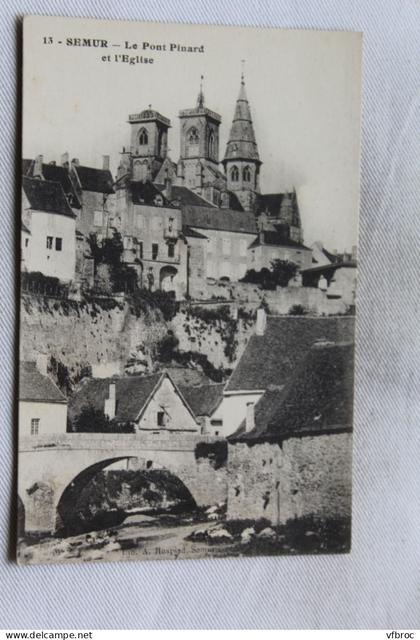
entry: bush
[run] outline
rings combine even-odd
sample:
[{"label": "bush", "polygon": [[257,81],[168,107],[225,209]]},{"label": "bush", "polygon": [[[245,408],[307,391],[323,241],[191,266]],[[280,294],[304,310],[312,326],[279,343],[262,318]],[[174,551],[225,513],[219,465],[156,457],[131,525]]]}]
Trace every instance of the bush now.
[{"label": "bush", "polygon": [[226,465],[228,452],[227,447],[227,441],[217,441],[212,443],[200,442],[195,446],[195,456],[196,460],[203,459],[208,459],[214,468],[214,469],[218,469],[221,467]]},{"label": "bush", "polygon": [[115,420],[111,420],[101,411],[90,405],[82,408],[81,413],[73,420],[73,430],[77,432],[92,433],[134,433],[134,426],[129,423],[119,423]]},{"label": "bush", "polygon": [[143,314],[147,314],[151,309],[160,310],[165,321],[169,321],[176,315],[178,308],[174,291],[168,292],[160,290],[153,291],[143,288],[138,288],[131,293],[130,299],[132,312],[138,317]]},{"label": "bush", "polygon": [[[96,285],[106,296],[113,292],[130,292],[135,290],[137,286],[137,274],[135,269],[126,265],[122,260],[123,253],[124,249],[121,234],[114,232],[113,237],[104,239],[99,245],[95,234],[91,234],[89,238],[90,249],[94,260]],[[102,267],[107,265],[108,269]]]},{"label": "bush", "polygon": [[157,354],[156,353],[157,359],[161,362],[171,362],[174,357],[174,352],[178,350],[179,340],[174,334],[172,330],[168,330],[167,334],[158,342],[156,346]]},{"label": "bush", "polygon": [[296,274],[298,270],[298,266],[294,262],[279,260],[275,260],[271,262],[271,270],[265,267],[258,271],[252,269],[247,271],[244,277],[239,281],[259,285],[262,289],[269,290],[275,290],[277,286],[287,287],[289,282]]},{"label": "bush", "polygon": [[298,316],[299,315],[305,315],[307,314],[307,310],[304,306],[299,304],[294,304],[296,305],[291,306],[288,313],[290,315]]}]

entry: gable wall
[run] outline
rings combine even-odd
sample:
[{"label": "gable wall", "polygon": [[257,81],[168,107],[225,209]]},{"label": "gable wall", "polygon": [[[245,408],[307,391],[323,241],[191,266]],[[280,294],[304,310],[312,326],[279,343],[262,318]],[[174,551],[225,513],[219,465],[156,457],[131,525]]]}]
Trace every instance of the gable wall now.
[{"label": "gable wall", "polygon": [[[168,378],[164,378],[139,421],[138,426],[139,430],[145,429],[157,431],[160,430],[190,430],[199,432],[200,428],[184,404],[174,387],[172,383]],[[166,413],[166,425],[163,427],[159,427],[157,421],[157,413],[163,410],[164,406]]]}]

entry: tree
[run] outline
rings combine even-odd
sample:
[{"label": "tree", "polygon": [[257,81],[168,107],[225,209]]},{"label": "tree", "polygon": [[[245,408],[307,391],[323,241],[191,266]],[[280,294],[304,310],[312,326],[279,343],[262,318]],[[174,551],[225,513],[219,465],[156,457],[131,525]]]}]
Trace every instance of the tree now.
[{"label": "tree", "polygon": [[287,287],[290,280],[294,278],[298,270],[298,266],[294,262],[276,259],[271,262],[271,269],[273,280],[277,286]]},{"label": "tree", "polygon": [[114,420],[110,420],[101,410],[97,409],[91,405],[86,405],[75,419],[73,423],[74,431],[78,432],[93,433],[134,433],[134,427],[129,423],[119,423]]}]

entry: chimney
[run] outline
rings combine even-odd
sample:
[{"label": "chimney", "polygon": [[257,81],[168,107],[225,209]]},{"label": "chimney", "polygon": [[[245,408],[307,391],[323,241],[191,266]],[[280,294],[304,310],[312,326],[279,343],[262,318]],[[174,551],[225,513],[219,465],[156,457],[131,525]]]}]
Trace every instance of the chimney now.
[{"label": "chimney", "polygon": [[65,168],[69,168],[69,156],[68,152],[66,152],[61,155],[61,166]]},{"label": "chimney", "polygon": [[170,177],[166,177],[165,180],[165,187],[164,194],[168,200],[171,200],[172,194],[172,180]]},{"label": "chimney", "polygon": [[255,428],[255,403],[253,402],[248,402],[246,406],[246,412],[245,429],[247,433],[251,431]]},{"label": "chimney", "polygon": [[257,336],[263,336],[265,332],[267,320],[266,313],[264,308],[261,307],[257,309],[257,314],[255,332]]},{"label": "chimney", "polygon": [[108,171],[110,170],[110,156],[108,155],[103,155],[103,170]]},{"label": "chimney", "polygon": [[104,408],[104,414],[111,420],[115,418],[116,412],[116,386],[115,382],[109,384],[109,397],[105,399]]},{"label": "chimney", "polygon": [[40,373],[45,376],[48,375],[48,361],[49,359],[47,354],[42,353],[38,353],[36,357],[36,366],[39,372]]},{"label": "chimney", "polygon": [[39,178],[43,179],[42,167],[43,163],[43,156],[41,155],[37,155],[34,162],[33,177],[35,178]]}]

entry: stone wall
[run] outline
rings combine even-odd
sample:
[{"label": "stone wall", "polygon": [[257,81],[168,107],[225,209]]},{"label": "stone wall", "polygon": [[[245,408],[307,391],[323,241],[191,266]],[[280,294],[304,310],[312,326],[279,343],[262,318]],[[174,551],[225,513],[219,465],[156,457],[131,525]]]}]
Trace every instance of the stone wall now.
[{"label": "stone wall", "polygon": [[228,519],[253,519],[266,518],[274,524],[283,524],[291,519],[311,516],[322,518],[350,517],[351,511],[351,433],[336,434],[288,439],[281,444],[262,443],[251,446],[241,442],[228,447]]},{"label": "stone wall", "polygon": [[37,353],[42,352],[52,356],[67,367],[71,376],[76,376],[87,365],[92,366],[93,373],[109,375],[122,372],[124,364],[138,345],[143,344],[150,348],[155,343],[167,332],[166,324],[157,312],[138,317],[131,313],[127,304],[121,303],[108,310],[102,308],[97,304],[49,299],[26,295],[22,298],[21,315],[20,358],[24,360],[35,360]]}]

